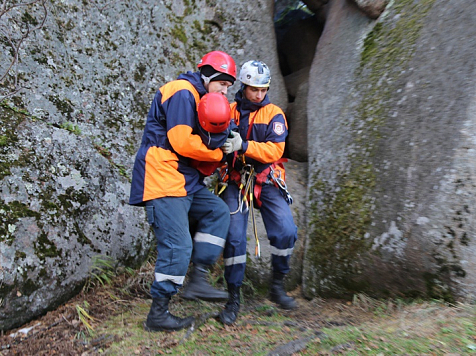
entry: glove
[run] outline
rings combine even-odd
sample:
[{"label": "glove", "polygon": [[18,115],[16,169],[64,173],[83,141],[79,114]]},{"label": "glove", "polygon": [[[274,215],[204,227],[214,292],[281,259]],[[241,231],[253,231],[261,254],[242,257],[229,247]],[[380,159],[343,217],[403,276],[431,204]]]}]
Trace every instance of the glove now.
[{"label": "glove", "polygon": [[221,148],[222,151],[227,155],[234,152],[239,150],[242,149],[242,139],[239,133],[232,131],[229,133],[233,136],[228,138]]}]

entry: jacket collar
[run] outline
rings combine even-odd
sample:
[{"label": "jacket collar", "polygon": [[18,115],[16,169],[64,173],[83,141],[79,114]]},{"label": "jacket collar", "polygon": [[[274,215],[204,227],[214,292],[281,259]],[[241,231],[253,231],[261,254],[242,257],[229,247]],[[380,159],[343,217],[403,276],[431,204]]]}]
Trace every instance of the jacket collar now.
[{"label": "jacket collar", "polygon": [[194,72],[188,71],[185,73],[183,73],[179,75],[177,79],[180,80],[186,80],[190,82],[192,84],[199,94],[200,98],[207,93],[207,91],[203,83],[199,72]]}]

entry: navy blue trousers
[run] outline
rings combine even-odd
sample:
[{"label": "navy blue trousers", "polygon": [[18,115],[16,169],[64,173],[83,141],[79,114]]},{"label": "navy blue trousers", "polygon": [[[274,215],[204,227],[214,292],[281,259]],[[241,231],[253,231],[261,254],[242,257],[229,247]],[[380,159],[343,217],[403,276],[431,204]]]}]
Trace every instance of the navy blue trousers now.
[{"label": "navy blue trousers", "polygon": [[[271,247],[271,260],[273,271],[286,274],[290,271],[289,260],[293,250],[297,237],[297,229],[289,206],[277,188],[273,185],[263,185],[261,193],[261,197],[262,205],[260,209],[262,217]],[[244,277],[246,264],[246,248],[247,240],[246,236],[249,212],[243,213],[237,212],[230,216],[230,225],[224,251],[225,271],[225,278],[228,285],[241,286]],[[239,189],[237,185],[231,182],[227,188],[223,193],[222,197],[232,213],[238,210]]]},{"label": "navy blue trousers", "polygon": [[[170,297],[178,292],[178,288],[182,286],[191,258],[193,262],[208,265],[215,263],[223,250],[228,230],[230,218],[229,209],[223,201],[204,187],[196,193],[183,197],[164,197],[146,202],[147,218],[154,231],[157,242],[158,253],[155,268],[155,278],[151,288],[152,298],[163,298]],[[189,216],[197,221],[197,226],[193,241],[189,229]]]}]

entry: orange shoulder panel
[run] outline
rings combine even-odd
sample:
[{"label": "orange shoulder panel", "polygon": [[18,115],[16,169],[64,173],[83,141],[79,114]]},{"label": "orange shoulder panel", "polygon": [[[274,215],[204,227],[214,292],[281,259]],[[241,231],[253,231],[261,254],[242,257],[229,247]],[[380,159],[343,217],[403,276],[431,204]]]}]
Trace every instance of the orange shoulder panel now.
[{"label": "orange shoulder panel", "polygon": [[[258,113],[255,118],[254,123],[255,124],[269,124],[272,119],[277,115],[281,114],[283,117],[285,122],[286,128],[288,128],[287,123],[287,121],[284,112],[277,106],[273,104],[269,104],[259,109]],[[249,115],[254,115],[255,112],[254,112]]]},{"label": "orange shoulder panel", "polygon": [[193,85],[189,81],[185,80],[175,80],[166,84],[159,89],[162,94],[162,98],[161,105],[176,93],[181,90],[187,90],[191,92],[194,96],[198,111],[198,104],[200,100],[199,94]]}]

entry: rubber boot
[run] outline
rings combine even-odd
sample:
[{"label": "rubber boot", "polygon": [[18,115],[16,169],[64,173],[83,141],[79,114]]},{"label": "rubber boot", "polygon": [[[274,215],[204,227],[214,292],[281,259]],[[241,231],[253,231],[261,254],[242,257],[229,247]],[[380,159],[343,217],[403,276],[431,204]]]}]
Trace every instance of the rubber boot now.
[{"label": "rubber boot", "polygon": [[146,321],[143,324],[145,331],[174,331],[182,329],[187,327],[191,325],[195,318],[191,317],[181,318],[173,315],[169,312],[168,307],[170,298],[154,298]]},{"label": "rubber boot", "polygon": [[218,315],[222,323],[228,325],[232,325],[236,320],[240,307],[240,287],[236,287],[228,284],[228,291],[229,297],[228,301],[225,306],[225,309]]},{"label": "rubber boot", "polygon": [[284,283],[283,282],[285,274],[274,272],[271,284],[270,291],[270,300],[276,303],[280,308],[289,310],[294,309],[298,306],[297,305],[294,299],[286,294],[284,287]]},{"label": "rubber boot", "polygon": [[181,297],[188,300],[194,300],[199,299],[207,301],[224,301],[228,299],[228,293],[214,288],[209,284],[208,279],[207,266],[199,264],[194,264],[193,269],[190,276],[190,280],[184,288],[183,292],[181,293]]}]

